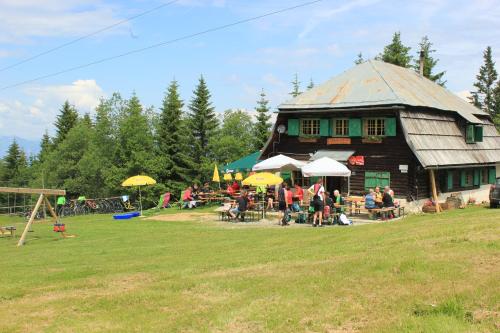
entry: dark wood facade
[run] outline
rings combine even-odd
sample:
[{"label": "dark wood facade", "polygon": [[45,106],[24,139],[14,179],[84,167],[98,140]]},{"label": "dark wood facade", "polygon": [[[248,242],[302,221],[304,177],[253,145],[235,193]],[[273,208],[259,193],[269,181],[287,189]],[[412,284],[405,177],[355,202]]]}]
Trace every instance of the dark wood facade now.
[{"label": "dark wood facade", "polygon": [[[364,165],[356,165],[346,164],[352,172],[350,180],[350,193],[357,195],[366,194],[365,176],[367,172],[381,172],[390,173],[390,185],[397,197],[411,201],[430,197],[429,174],[416,157],[406,140],[400,117],[399,110],[390,107],[386,109],[378,108],[371,110],[356,111],[352,110],[327,112],[323,110],[315,111],[310,109],[306,111],[280,112],[277,118],[272,137],[262,153],[261,159],[265,159],[278,154],[283,154],[301,160],[309,160],[311,155],[320,150],[347,151],[354,151],[354,156],[364,156]],[[357,119],[375,118],[396,118],[396,130],[394,136],[380,136],[380,143],[371,143],[366,141],[363,135],[356,137],[350,137],[346,140],[339,140],[333,145],[331,141],[332,135],[324,136],[306,137],[300,135],[288,135],[289,119],[330,119],[334,118]],[[449,192],[453,190],[457,190],[478,188],[483,182],[476,182],[465,185],[461,180],[463,171],[456,169],[443,169],[436,172],[438,187],[441,192]],[[280,135],[276,130],[280,125],[284,125],[287,131]],[[399,166],[408,166],[407,172],[402,172]],[[346,185],[338,188],[346,193]]]}]

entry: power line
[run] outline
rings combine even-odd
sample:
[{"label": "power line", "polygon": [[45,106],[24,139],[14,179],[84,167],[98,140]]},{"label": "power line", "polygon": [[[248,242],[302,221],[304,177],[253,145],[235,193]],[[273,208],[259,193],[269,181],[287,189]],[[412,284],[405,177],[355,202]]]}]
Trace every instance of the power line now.
[{"label": "power line", "polygon": [[20,61],[5,67],[0,68],[0,72],[2,72],[20,65],[50,53],[88,38],[103,32],[111,29],[122,24],[133,20],[168,6],[174,4],[180,0],[174,0],[169,2],[162,4],[138,14],[117,22],[95,31],[77,38],[68,42],[29,57]]},{"label": "power line", "polygon": [[88,67],[130,55],[177,42],[224,29],[270,16],[289,11],[321,2],[322,0],[313,0],[315,1],[310,1],[264,14],[237,21],[227,24],[215,27],[202,31],[186,35],[169,40],[157,43],[141,48],[136,49],[112,56],[100,59],[84,64],[72,67],[62,70],[20,82],[0,88],[0,91],[6,90],[12,88],[44,79],[60,75],[69,72]]}]

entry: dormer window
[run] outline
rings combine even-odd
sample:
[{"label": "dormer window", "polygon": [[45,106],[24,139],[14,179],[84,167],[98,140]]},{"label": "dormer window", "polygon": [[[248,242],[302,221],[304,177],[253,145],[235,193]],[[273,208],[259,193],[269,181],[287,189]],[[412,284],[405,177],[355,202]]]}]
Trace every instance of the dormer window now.
[{"label": "dormer window", "polygon": [[480,125],[468,124],[466,128],[466,143],[471,143],[482,142],[483,140],[483,127]]}]

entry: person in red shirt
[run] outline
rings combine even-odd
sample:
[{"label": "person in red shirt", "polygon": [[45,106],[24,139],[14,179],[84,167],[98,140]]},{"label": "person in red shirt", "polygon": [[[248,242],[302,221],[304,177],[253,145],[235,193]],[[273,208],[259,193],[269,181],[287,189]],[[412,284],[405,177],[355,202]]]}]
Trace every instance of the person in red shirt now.
[{"label": "person in red shirt", "polygon": [[296,184],[295,185],[295,195],[298,199],[300,203],[300,205],[303,205],[303,202],[304,192],[300,185]]},{"label": "person in red shirt", "polygon": [[237,181],[235,180],[232,185],[231,187],[232,187],[235,192],[240,190],[240,187]]},{"label": "person in red shirt", "polygon": [[287,185],[286,190],[286,201],[289,207],[290,206],[291,206],[293,202],[293,193]]},{"label": "person in red shirt", "polygon": [[184,191],[183,199],[182,197],[184,204],[182,204],[186,207],[187,206],[188,208],[192,208],[196,207],[196,202],[193,197],[192,193],[192,189],[193,188],[189,187]]}]

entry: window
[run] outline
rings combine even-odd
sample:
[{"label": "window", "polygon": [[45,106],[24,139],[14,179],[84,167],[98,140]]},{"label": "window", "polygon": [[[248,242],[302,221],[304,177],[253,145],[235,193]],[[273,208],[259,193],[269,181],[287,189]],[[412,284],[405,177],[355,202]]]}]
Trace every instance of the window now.
[{"label": "window", "polygon": [[474,129],[474,125],[470,124],[466,126],[466,143],[474,143],[475,141]]},{"label": "window", "polygon": [[366,119],[365,121],[365,125],[364,132],[366,136],[385,136],[385,119],[381,118],[376,118],[378,119]]},{"label": "window", "polygon": [[481,184],[488,184],[489,182],[489,175],[488,168],[482,168],[481,171]]},{"label": "window", "polygon": [[347,119],[333,119],[332,123],[333,135],[334,136],[349,136],[349,120]]},{"label": "window", "polygon": [[300,130],[301,135],[319,136],[320,134],[320,120],[318,119],[304,119],[302,120],[301,121],[301,132]]},{"label": "window", "polygon": [[460,186],[463,187],[472,187],[474,182],[474,170],[472,169],[465,169],[467,170],[462,170],[460,173]]}]

